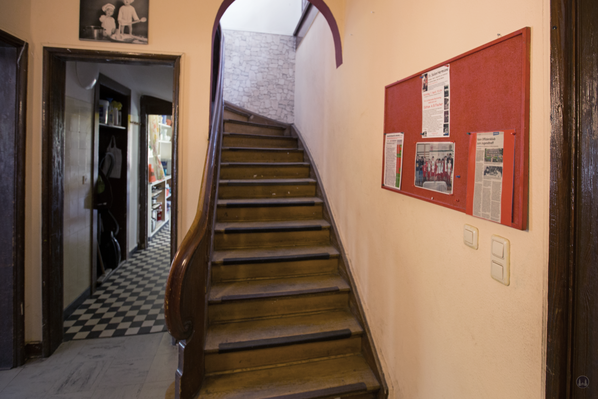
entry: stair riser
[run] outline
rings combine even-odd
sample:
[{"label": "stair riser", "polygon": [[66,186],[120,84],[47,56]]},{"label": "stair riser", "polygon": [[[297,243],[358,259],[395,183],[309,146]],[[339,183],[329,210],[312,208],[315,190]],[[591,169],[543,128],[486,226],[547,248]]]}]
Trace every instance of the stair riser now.
[{"label": "stair riser", "polygon": [[306,313],[318,311],[340,309],[347,309],[349,296],[348,292],[338,292],[333,294],[313,295],[285,297],[242,301],[226,302],[215,304],[210,304],[208,307],[209,323],[239,320],[246,320],[267,317],[285,315]]},{"label": "stair riser", "polygon": [[268,207],[250,208],[233,208],[219,207],[217,210],[217,222],[223,222],[252,221],[272,221],[295,220],[299,220],[322,219],[322,204],[317,204],[313,206]]},{"label": "stair riser", "polygon": [[225,121],[224,126],[224,131],[227,133],[255,134],[259,134],[277,136],[283,136],[286,129],[276,128],[270,128],[262,126],[257,126],[241,124],[233,123]]},{"label": "stair riser", "polygon": [[289,138],[279,138],[275,137],[269,138],[253,137],[249,136],[245,137],[241,136],[234,136],[224,135],[223,140],[223,147],[235,147],[258,148],[286,148],[297,149],[297,139]]},{"label": "stair riser", "polygon": [[226,119],[230,119],[235,120],[248,122],[248,117],[236,113],[225,109],[224,111],[223,118]]},{"label": "stair riser", "polygon": [[253,185],[245,186],[223,185],[219,186],[219,199],[245,199],[268,198],[280,198],[303,197],[311,197],[315,196],[316,190],[315,184],[303,185],[284,185]]},{"label": "stair riser", "polygon": [[353,337],[331,341],[316,342],[271,348],[250,350],[227,353],[207,353],[205,359],[206,369],[206,373],[210,373],[274,365],[342,355],[359,353],[361,349],[361,336],[355,336]]},{"label": "stair riser", "polygon": [[265,163],[292,162],[303,162],[304,158],[303,151],[297,150],[270,151],[250,150],[234,150],[222,149],[222,162],[261,162]]},{"label": "stair riser", "polygon": [[265,278],[276,278],[293,276],[332,273],[336,272],[338,265],[338,259],[332,257],[332,259],[272,263],[256,264],[224,265],[213,264],[211,268],[212,274],[212,281],[216,283],[226,281],[243,280]]},{"label": "stair riser", "polygon": [[275,179],[298,178],[309,178],[310,169],[309,166],[283,166],[277,165],[275,166],[221,166],[220,178],[225,180],[250,179]]},{"label": "stair riser", "polygon": [[257,233],[259,232],[229,234],[224,232],[216,232],[214,238],[214,245],[216,250],[254,248],[258,248],[284,246],[326,245],[330,243],[329,229],[321,229],[323,230],[305,231],[277,232]]}]

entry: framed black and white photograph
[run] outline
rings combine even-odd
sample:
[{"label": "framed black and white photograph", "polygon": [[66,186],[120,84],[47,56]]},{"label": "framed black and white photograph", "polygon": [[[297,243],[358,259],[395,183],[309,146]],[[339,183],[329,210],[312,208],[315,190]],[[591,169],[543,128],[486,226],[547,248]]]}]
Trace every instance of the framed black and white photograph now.
[{"label": "framed black and white photograph", "polygon": [[80,27],[79,40],[102,41],[135,44],[148,44],[148,30],[149,0],[80,0]]}]

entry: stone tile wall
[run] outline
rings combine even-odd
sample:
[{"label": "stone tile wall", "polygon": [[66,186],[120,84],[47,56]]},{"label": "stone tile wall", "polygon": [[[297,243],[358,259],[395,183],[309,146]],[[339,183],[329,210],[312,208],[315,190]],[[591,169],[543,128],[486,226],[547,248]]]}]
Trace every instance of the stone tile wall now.
[{"label": "stone tile wall", "polygon": [[294,121],[295,58],[295,37],[289,36],[239,31],[225,30],[225,64],[224,87],[224,99],[234,104],[273,119],[289,123]]}]

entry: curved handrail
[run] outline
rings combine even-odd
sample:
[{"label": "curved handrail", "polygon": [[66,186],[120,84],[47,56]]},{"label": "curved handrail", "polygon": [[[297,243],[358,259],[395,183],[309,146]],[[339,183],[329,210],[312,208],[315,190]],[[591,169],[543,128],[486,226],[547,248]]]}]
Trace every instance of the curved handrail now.
[{"label": "curved handrail", "polygon": [[[222,35],[218,33],[214,48],[214,62],[219,62],[219,67],[213,69],[213,85],[211,110],[210,129],[210,138],[202,178],[202,183],[196,215],[192,224],[175,255],[171,266],[165,293],[165,321],[171,335],[178,340],[186,340],[190,338],[194,331],[193,318],[188,307],[198,307],[205,306],[205,295],[203,303],[190,303],[189,299],[185,299],[185,285],[190,273],[199,272],[194,269],[199,261],[200,273],[205,273],[207,269],[208,258],[206,253],[201,253],[202,244],[209,243],[211,229],[212,207],[216,190],[214,189],[221,138],[223,115],[223,45],[224,41]],[[190,289],[200,290],[199,286]]]}]

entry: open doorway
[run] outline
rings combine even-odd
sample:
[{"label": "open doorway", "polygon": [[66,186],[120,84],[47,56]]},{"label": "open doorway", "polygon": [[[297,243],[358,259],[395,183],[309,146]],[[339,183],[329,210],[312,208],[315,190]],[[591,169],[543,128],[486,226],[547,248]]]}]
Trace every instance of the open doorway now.
[{"label": "open doorway", "polygon": [[149,240],[166,227],[171,219],[171,208],[172,190],[170,185],[172,176],[172,102],[156,97],[143,95],[140,99],[140,116],[141,126],[139,140],[140,155],[139,170],[140,187],[148,186],[148,190],[140,190],[139,201],[139,223],[138,227],[139,237],[138,245],[139,249],[147,249]]},{"label": "open doorway", "polygon": [[3,82],[0,88],[0,141],[0,177],[0,190],[5,197],[0,228],[0,369],[9,369],[23,364],[25,356],[24,351],[24,319],[23,314],[24,296],[24,212],[25,192],[24,188],[25,166],[25,119],[27,84],[28,44],[23,41],[0,30],[0,78]]},{"label": "open doorway", "polygon": [[[147,188],[139,185],[139,133],[141,125],[139,118],[139,97],[144,94],[157,94],[136,87],[138,78],[143,75],[142,69],[167,69],[172,84],[166,97],[172,101],[172,162],[174,166],[171,180],[173,217],[169,224],[170,235],[164,239],[166,247],[164,255],[168,263],[176,248],[176,221],[178,88],[180,64],[180,56],[171,56],[115,53],[47,48],[44,52],[44,136],[43,159],[44,187],[43,228],[46,239],[43,249],[43,282],[44,356],[49,356],[60,344],[64,338],[63,322],[66,312],[75,312],[97,286],[97,280],[102,283],[108,280],[109,274],[122,267],[124,262],[137,254],[138,244],[139,193]],[[78,202],[85,211],[81,219],[89,222],[89,234],[76,234],[89,243],[89,250],[75,251],[77,259],[88,260],[87,275],[79,279],[75,293],[67,291],[67,273],[73,274],[67,267],[69,256],[65,251],[66,235],[76,233],[66,219],[73,214],[69,197],[73,183],[87,187],[83,190],[78,189]],[[80,99],[65,95],[73,86],[70,78],[75,63],[98,64],[100,72],[91,100],[85,104],[75,101]],[[85,174],[68,171],[69,151],[74,151],[69,135],[74,130],[90,131],[91,140],[79,134],[78,150],[91,154]],[[106,253],[97,242],[111,236],[118,245],[120,253],[103,262]],[[109,152],[120,156],[120,170],[116,174],[114,159],[111,168],[107,160]],[[105,115],[99,111],[107,104],[112,120],[99,120]],[[89,116],[73,118],[73,110]],[[77,130],[72,127],[74,119],[83,127]],[[87,279],[89,292],[81,291]],[[86,88],[79,84],[79,93]],[[78,228],[88,229],[79,223]],[[82,200],[81,192],[87,193]]]}]

